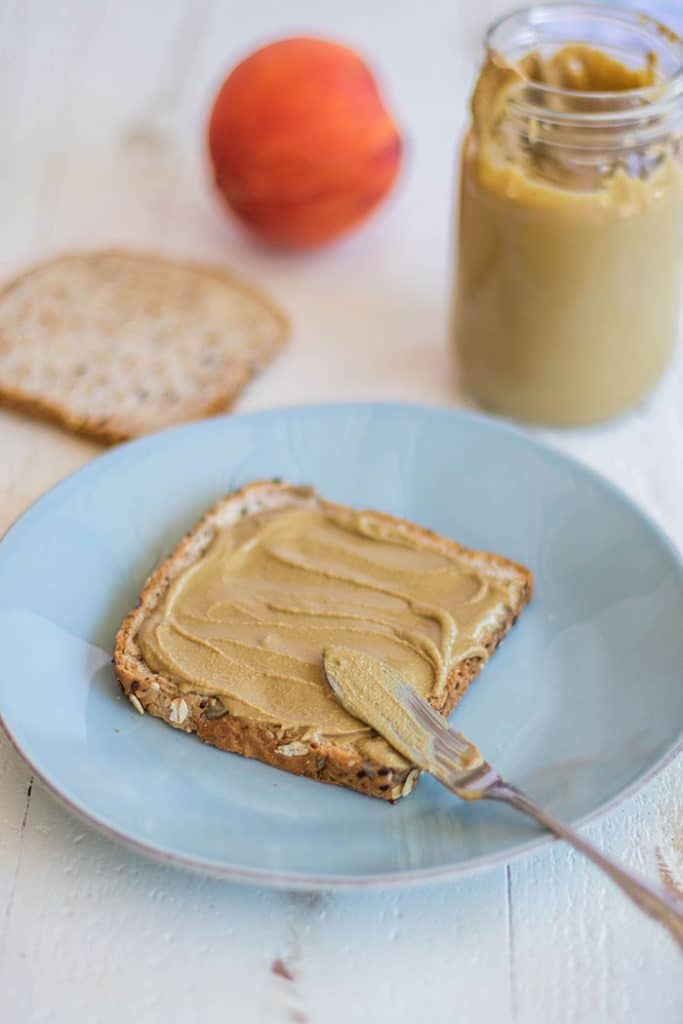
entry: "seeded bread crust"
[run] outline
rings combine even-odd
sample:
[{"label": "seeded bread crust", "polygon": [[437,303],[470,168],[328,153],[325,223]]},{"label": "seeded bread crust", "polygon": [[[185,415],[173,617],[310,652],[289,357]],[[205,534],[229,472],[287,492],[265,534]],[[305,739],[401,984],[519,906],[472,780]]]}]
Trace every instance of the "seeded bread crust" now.
[{"label": "seeded bread crust", "polygon": [[[150,253],[119,250],[67,253],[32,267],[0,288],[0,400],[1,404],[56,422],[66,429],[106,443],[115,443],[180,422],[201,418],[230,408],[254,375],[264,369],[286,342],[290,331],[288,318],[266,295],[220,268],[197,263],[169,260]],[[224,303],[223,315],[200,313],[190,324],[179,286],[182,281],[198,297]],[[115,288],[139,287],[128,308],[114,300]],[[100,323],[112,314],[136,318],[134,326]],[[149,284],[149,309],[141,308],[147,280]],[[130,352],[116,352],[122,341],[130,341]],[[73,290],[79,274],[83,285]],[[204,369],[202,359],[215,361]],[[109,357],[119,355],[118,365]]]},{"label": "seeded bread crust", "polygon": [[[323,782],[344,786],[391,802],[411,793],[420,773],[414,765],[401,770],[361,756],[352,746],[337,742],[313,742],[302,737],[301,731],[228,713],[218,696],[182,692],[172,679],[152,671],[145,662],[136,639],[142,623],[160,603],[173,580],[204,553],[218,531],[244,516],[266,509],[297,505],[316,506],[321,500],[312,489],[269,481],[253,483],[219,501],[186,535],[176,549],[148,579],[136,608],[123,621],[116,638],[113,663],[121,688],[139,713],[148,712],[183,732],[196,732],[200,739],[223,750],[258,759],[277,768]],[[532,596],[533,576],[525,567],[488,552],[475,552],[412,523],[382,513],[381,518],[398,526],[428,550],[457,553],[474,567],[517,582],[514,599],[504,618],[483,637],[483,645],[491,656]],[[450,675],[441,701],[430,701],[445,716],[451,712],[485,664],[481,658],[472,657],[456,665]]]}]

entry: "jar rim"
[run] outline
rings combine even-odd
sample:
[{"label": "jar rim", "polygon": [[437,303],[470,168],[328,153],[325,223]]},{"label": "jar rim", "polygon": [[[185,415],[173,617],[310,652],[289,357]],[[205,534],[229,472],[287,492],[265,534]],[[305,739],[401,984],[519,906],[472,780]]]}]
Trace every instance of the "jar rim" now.
[{"label": "jar rim", "polygon": [[[559,2],[535,4],[504,13],[491,24],[485,35],[485,45],[488,52],[505,52],[497,38],[518,23],[520,29],[526,28],[521,56],[543,43],[542,32],[562,18],[580,17],[594,20],[604,26],[610,24],[625,31],[631,30],[659,45],[660,50],[665,43],[677,63],[657,84],[618,90],[593,91],[565,89],[523,77],[524,84],[533,87],[534,93],[547,99],[557,97],[600,106],[619,100],[621,109],[577,110],[550,110],[543,102],[535,103],[517,96],[511,102],[519,114],[540,120],[551,120],[557,124],[567,124],[624,126],[641,121],[645,113],[649,118],[669,115],[683,95],[683,39],[672,29],[649,14],[621,6],[590,3]],[[600,41],[568,39],[555,39],[558,45],[580,41],[600,48]],[[624,100],[633,104],[624,108]]]}]

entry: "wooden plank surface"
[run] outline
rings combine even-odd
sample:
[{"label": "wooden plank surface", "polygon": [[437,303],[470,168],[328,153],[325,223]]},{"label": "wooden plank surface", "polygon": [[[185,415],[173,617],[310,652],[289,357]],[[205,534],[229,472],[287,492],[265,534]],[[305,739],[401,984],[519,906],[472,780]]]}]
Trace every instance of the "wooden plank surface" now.
[{"label": "wooden plank surface", "polygon": [[[296,328],[290,352],[243,398],[241,409],[332,399],[396,397],[447,405],[457,400],[443,334],[449,292],[453,161],[484,25],[504,4],[291,2],[146,2],[69,0],[59,3],[0,3],[0,120],[4,131],[0,178],[0,271],[9,275],[26,262],[69,246],[141,245],[222,262],[263,283],[290,311]],[[352,1020],[450,1022],[466,1018],[497,1022],[677,1022],[683,1018],[681,963],[667,937],[638,915],[590,866],[561,846],[454,884],[373,893],[312,896],[246,889],[158,866],[96,835],[65,812],[36,784],[3,736],[0,740],[0,1018],[3,1022],[188,1020],[328,1024]],[[402,189],[366,231],[336,248],[309,258],[289,259],[251,245],[222,215],[210,190],[203,152],[203,126],[210,98],[223,72],[239,54],[267,37],[304,30],[340,36],[374,57],[409,143]],[[681,359],[648,406],[614,427],[545,437],[603,471],[628,491],[683,545],[683,464],[675,454],[683,442]],[[683,820],[680,760],[635,796],[586,831],[600,846],[671,887],[683,887]],[[51,484],[98,452],[98,447],[16,414],[0,411],[0,531]]]}]

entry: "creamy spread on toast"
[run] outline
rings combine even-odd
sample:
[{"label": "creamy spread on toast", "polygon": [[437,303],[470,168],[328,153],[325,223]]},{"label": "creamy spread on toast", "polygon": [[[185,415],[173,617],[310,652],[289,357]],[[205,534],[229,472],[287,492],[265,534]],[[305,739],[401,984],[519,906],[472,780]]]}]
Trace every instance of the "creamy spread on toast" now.
[{"label": "creamy spread on toast", "polygon": [[477,747],[459,733],[454,734],[462,739],[461,749],[452,748],[437,750],[434,737],[439,735],[408,707],[405,698],[407,683],[393,665],[351,648],[330,647],[325,650],[323,660],[326,677],[343,705],[349,713],[371,725],[411,762],[439,777],[443,774],[444,765],[451,772],[469,772],[483,764],[483,756]]},{"label": "creamy spread on toast", "polygon": [[348,713],[333,694],[323,674],[322,653],[328,646],[350,647],[388,661],[423,697],[438,700],[446,693],[449,675],[461,660],[488,657],[482,638],[507,615],[519,579],[481,566],[454,546],[425,543],[406,525],[375,513],[322,502],[313,506],[289,506],[252,513],[218,530],[203,555],[174,578],[154,612],[143,621],[137,639],[148,667],[172,679],[182,691],[218,696],[229,713],[301,729],[301,737],[351,743],[364,753],[403,763],[403,759],[371,728]]}]

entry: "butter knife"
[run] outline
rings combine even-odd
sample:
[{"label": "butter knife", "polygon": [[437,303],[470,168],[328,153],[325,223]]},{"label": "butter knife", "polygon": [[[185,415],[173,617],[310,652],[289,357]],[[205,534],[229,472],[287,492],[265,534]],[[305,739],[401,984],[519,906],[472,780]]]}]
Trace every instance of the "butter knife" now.
[{"label": "butter knife", "polygon": [[324,669],[329,684],[342,705],[355,717],[368,723],[413,764],[430,773],[447,788],[465,800],[487,799],[506,803],[530,817],[581,852],[611,878],[641,910],[665,926],[683,950],[683,902],[658,889],[607,857],[570,827],[557,820],[518,788],[506,782],[485,759],[474,743],[458,732],[414,690],[392,666],[382,660],[348,648],[332,647],[324,652]]}]

